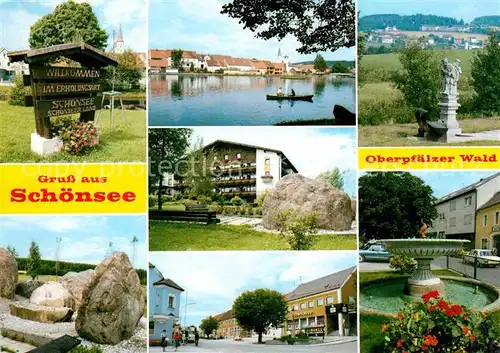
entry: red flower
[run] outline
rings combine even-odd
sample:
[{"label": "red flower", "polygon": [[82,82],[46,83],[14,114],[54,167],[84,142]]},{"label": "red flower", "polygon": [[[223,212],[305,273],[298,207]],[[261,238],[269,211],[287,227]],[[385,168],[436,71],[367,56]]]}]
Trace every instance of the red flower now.
[{"label": "red flower", "polygon": [[397,317],[400,319],[404,319],[402,318],[404,317],[402,313],[400,312]]},{"label": "red flower", "polygon": [[454,304],[450,307],[450,308],[446,310],[445,314],[448,316],[456,316],[460,315],[463,311],[462,307],[460,305]]},{"label": "red flower", "polygon": [[465,335],[467,335],[471,332],[470,331],[467,327],[468,326],[464,326],[463,325],[462,330]]},{"label": "red flower", "polygon": [[445,310],[449,309],[449,306],[447,302],[443,299],[441,299],[437,304],[437,305],[440,309]]},{"label": "red flower", "polygon": [[472,334],[469,335],[471,342],[475,342],[476,341],[476,337]]},{"label": "red flower", "polygon": [[386,332],[388,328],[387,324],[384,323],[382,326],[381,330],[382,332]]},{"label": "red flower", "polygon": [[400,338],[397,342],[397,348],[399,348],[403,347],[404,341],[401,339]]},{"label": "red flower", "polygon": [[431,305],[428,307],[428,311],[431,312],[439,309],[437,305]]},{"label": "red flower", "polygon": [[423,295],[422,298],[424,302],[424,303],[428,303],[430,299],[435,299],[439,297],[439,292],[436,290],[434,290],[428,293]]},{"label": "red flower", "polygon": [[438,344],[438,340],[437,340],[436,336],[432,335],[433,336],[429,335],[425,337],[424,340],[423,344],[427,346],[436,346]]},{"label": "red flower", "polygon": [[428,349],[428,346],[424,344],[421,346],[421,348],[424,352],[425,351]]}]

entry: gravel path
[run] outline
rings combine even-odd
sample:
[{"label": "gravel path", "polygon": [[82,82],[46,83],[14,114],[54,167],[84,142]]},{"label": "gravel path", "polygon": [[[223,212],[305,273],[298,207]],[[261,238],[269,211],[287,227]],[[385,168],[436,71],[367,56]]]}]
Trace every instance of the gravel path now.
[{"label": "gravel path", "polygon": [[[5,299],[0,299],[0,329],[5,328],[20,332],[42,336],[54,339],[66,334],[72,336],[78,336],[76,331],[74,322],[49,324],[26,320],[10,315],[9,305],[13,301]],[[123,341],[114,346],[97,344],[82,338],[82,344],[89,347],[96,346],[100,347],[105,353],[142,353],[146,351],[148,336],[146,326],[147,322],[146,318],[141,318],[140,322],[133,336],[128,340]],[[19,301],[27,301],[27,298],[15,297]]]}]

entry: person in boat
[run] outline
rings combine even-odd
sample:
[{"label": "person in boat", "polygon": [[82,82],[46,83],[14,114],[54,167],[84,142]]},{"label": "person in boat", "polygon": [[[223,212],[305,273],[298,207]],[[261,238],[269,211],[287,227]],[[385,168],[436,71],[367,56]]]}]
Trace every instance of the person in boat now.
[{"label": "person in boat", "polygon": [[290,96],[295,96],[296,94],[294,90],[292,89],[291,88],[291,92]]},{"label": "person in boat", "polygon": [[280,87],[277,92],[278,97],[279,96],[282,96],[283,95],[282,88]]}]

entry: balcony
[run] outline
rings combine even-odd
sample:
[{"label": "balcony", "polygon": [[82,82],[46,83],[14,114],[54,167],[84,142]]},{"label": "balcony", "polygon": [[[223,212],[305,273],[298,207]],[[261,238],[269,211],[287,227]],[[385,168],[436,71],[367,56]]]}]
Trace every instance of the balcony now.
[{"label": "balcony", "polygon": [[254,178],[250,179],[246,179],[226,180],[218,180],[214,181],[214,184],[218,186],[224,186],[243,185],[255,185],[256,183],[256,179]]},{"label": "balcony", "polygon": [[212,171],[214,175],[221,175],[219,176],[226,175],[234,175],[252,172],[255,172],[257,168],[256,166],[244,166],[246,167],[228,168],[222,168],[218,167],[213,169]]}]

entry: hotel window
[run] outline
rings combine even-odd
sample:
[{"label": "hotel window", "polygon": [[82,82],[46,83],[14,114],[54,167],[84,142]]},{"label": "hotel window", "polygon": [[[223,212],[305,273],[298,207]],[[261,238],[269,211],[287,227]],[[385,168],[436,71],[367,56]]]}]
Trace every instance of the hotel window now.
[{"label": "hotel window", "polygon": [[328,305],[333,304],[334,300],[333,302],[333,296],[328,296],[330,297],[326,297],[326,304]]},{"label": "hotel window", "polygon": [[301,303],[300,305],[300,309],[305,309],[306,307],[306,303]]},{"label": "hotel window", "polygon": [[471,205],[472,203],[472,196],[468,196],[466,197],[465,198],[465,207],[467,207]]},{"label": "hotel window", "polygon": [[298,310],[299,306],[298,308],[298,304],[295,304],[294,306],[294,310]]},{"label": "hotel window", "polygon": [[472,223],[472,214],[468,214],[470,215],[465,215],[464,218],[464,225],[471,225]]},{"label": "hotel window", "polygon": [[309,301],[308,304],[308,308],[313,308],[314,306],[314,301]]},{"label": "hotel window", "polygon": [[241,154],[239,153],[238,154],[237,152],[236,157],[239,161],[241,158]]},{"label": "hotel window", "polygon": [[227,160],[225,161],[229,160],[229,155],[224,155],[224,160]]},{"label": "hotel window", "polygon": [[265,161],[265,165],[270,165],[270,158],[266,158]]},{"label": "hotel window", "polygon": [[323,299],[321,298],[319,299],[317,299],[317,306],[319,307],[323,306]]},{"label": "hotel window", "polygon": [[265,176],[270,176],[270,171],[266,171],[265,174]]},{"label": "hotel window", "polygon": [[450,200],[450,211],[455,211],[456,209],[456,200],[452,200],[451,202]]},{"label": "hotel window", "polygon": [[154,321],[150,321],[149,324],[149,333],[150,335],[154,335],[155,331],[155,323]]},{"label": "hotel window", "polygon": [[170,308],[174,308],[175,298],[174,296],[170,295],[169,296],[168,303],[168,307]]},{"label": "hotel window", "polygon": [[500,212],[496,212],[495,215],[495,224],[499,224],[500,222]]},{"label": "hotel window", "polygon": [[481,249],[488,249],[488,238],[482,238],[481,241]]},{"label": "hotel window", "polygon": [[324,316],[318,316],[317,319],[317,325],[319,326],[323,326],[325,325]]},{"label": "hotel window", "polygon": [[484,215],[482,219],[482,226],[485,227],[487,226],[488,220],[488,216],[486,215]]},{"label": "hotel window", "polygon": [[456,217],[452,217],[451,219],[450,217],[449,227],[456,227]]}]

